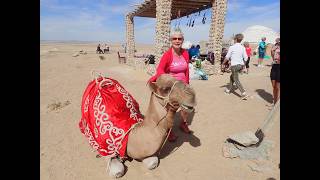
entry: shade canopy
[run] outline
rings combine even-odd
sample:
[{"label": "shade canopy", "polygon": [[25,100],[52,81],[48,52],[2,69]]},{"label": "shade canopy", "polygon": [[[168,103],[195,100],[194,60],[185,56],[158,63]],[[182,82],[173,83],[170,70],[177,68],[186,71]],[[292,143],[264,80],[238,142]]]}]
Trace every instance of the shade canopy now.
[{"label": "shade canopy", "polygon": [[[186,16],[212,7],[212,0],[172,0],[172,7],[171,11],[172,15],[171,16],[171,20]],[[145,0],[142,4],[138,5],[136,5],[136,7],[130,14],[133,16],[145,17],[156,18],[156,0]]]}]

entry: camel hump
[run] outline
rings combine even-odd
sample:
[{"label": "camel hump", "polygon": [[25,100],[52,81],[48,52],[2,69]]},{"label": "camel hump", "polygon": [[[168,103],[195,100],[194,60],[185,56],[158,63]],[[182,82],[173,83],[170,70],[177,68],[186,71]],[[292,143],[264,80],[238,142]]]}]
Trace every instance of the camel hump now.
[{"label": "camel hump", "polygon": [[117,155],[121,157],[125,157],[125,152],[128,138],[127,133],[132,126],[137,123],[142,121],[142,116],[139,109],[139,105],[129,92],[117,81],[111,78],[101,77],[96,80],[91,81],[88,85],[83,95],[81,108],[82,116],[79,125],[81,131],[88,140],[90,145],[95,149],[103,156],[108,156],[113,157]]}]

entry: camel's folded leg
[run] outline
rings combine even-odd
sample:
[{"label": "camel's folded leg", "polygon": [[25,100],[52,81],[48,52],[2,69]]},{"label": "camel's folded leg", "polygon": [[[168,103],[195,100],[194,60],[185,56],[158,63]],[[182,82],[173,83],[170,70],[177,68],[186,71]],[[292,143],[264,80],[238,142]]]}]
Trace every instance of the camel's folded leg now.
[{"label": "camel's folded leg", "polygon": [[112,158],[110,161],[109,166],[108,164],[109,168],[109,174],[110,176],[118,178],[124,175],[124,171],[125,169],[123,163],[119,162],[121,161],[116,158]]},{"label": "camel's folded leg", "polygon": [[157,167],[159,163],[159,160],[157,156],[151,156],[153,157],[149,157],[142,160],[142,161],[146,166],[149,170],[151,170]]}]

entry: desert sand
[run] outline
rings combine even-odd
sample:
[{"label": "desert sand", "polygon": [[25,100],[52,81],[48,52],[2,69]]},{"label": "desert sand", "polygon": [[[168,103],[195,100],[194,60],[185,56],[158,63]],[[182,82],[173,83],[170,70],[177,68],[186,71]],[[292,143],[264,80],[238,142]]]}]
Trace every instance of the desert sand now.
[{"label": "desert sand", "polygon": [[[270,154],[268,171],[260,172],[254,171],[248,166],[252,161],[238,158],[230,159],[222,156],[222,147],[228,135],[250,130],[254,132],[262,123],[269,111],[267,105],[272,102],[272,89],[269,75],[271,67],[256,68],[257,59],[252,58],[250,65],[250,74],[240,75],[240,80],[250,96],[249,100],[243,101],[235,94],[225,95],[224,89],[228,82],[230,74],[226,73],[222,75],[210,76],[208,81],[191,80],[191,85],[195,89],[198,103],[195,114],[189,122],[190,128],[194,131],[193,135],[188,135],[181,132],[176,123],[173,129],[179,137],[175,143],[167,142],[161,153],[159,167],[153,170],[149,170],[141,163],[134,160],[125,164],[128,168],[126,174],[120,179],[127,180],[153,179],[174,180],[182,179],[223,180],[265,180],[270,177],[280,180],[280,170],[278,166],[280,162],[280,121],[279,116],[265,138],[274,142],[274,146]],[[90,147],[86,138],[81,133],[78,127],[78,123],[81,117],[80,107],[82,95],[88,83],[92,80],[91,71],[96,70],[111,78],[118,80],[139,103],[141,112],[145,112],[150,96],[150,92],[146,85],[149,75],[141,69],[135,69],[127,65],[118,63],[117,51],[121,49],[121,44],[109,44],[111,53],[102,55],[106,58],[102,61],[95,52],[97,44],[91,43],[84,44],[76,43],[40,43],[40,159],[40,180],[103,180],[112,179],[106,172],[107,162],[105,158],[96,158],[96,152]],[[153,45],[142,45],[136,44],[137,53],[153,53]],[[72,57],[72,55],[82,49],[89,54]],[[266,60],[265,64],[270,65],[270,60]]]}]

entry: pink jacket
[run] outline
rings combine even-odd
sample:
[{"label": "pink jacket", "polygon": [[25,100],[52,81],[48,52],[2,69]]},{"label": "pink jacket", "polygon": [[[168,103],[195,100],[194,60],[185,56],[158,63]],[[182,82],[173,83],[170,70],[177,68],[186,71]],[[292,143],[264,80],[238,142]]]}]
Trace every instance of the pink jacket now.
[{"label": "pink jacket", "polygon": [[[169,50],[165,52],[161,58],[160,62],[157,68],[156,74],[149,79],[148,82],[155,82],[158,77],[162,74],[169,74],[170,72],[169,68],[173,60],[173,50],[171,47]],[[186,61],[187,63],[189,65],[189,56],[188,51],[187,51],[184,49],[182,49],[182,55]],[[189,84],[189,66],[188,66],[187,71],[186,69],[185,75],[187,79],[187,84]]]}]

